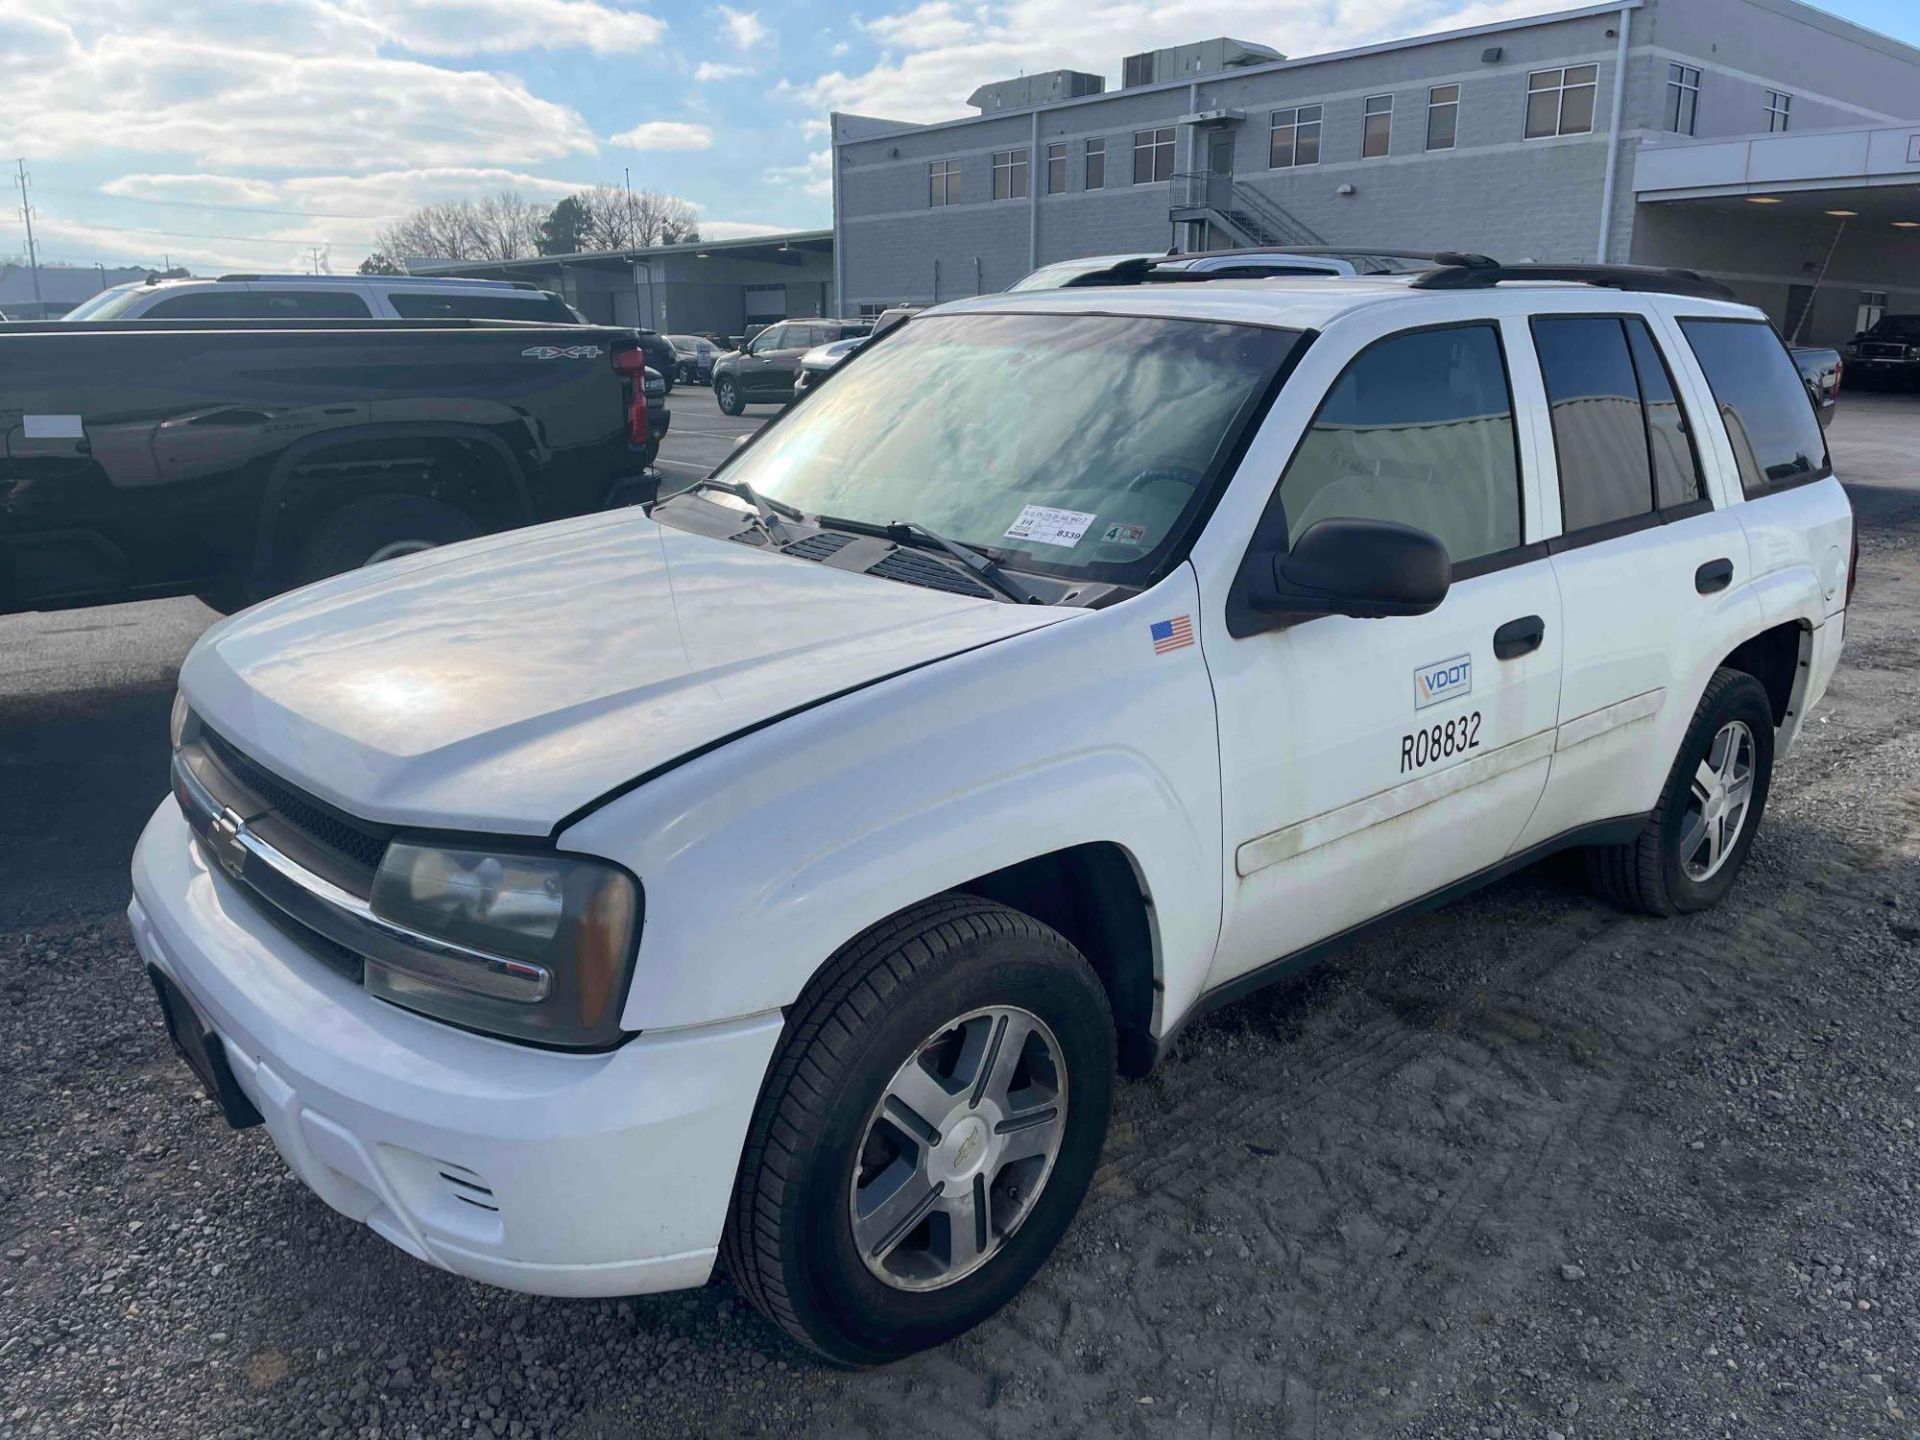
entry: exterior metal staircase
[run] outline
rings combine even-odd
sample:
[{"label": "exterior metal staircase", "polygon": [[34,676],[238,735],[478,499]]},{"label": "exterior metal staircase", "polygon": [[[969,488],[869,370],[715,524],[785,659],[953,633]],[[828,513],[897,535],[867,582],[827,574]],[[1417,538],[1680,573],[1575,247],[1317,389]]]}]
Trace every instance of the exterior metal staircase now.
[{"label": "exterior metal staircase", "polygon": [[1206,222],[1241,246],[1276,248],[1325,245],[1323,238],[1269,198],[1229,175],[1206,172],[1181,172],[1171,178],[1169,220],[1174,223]]}]

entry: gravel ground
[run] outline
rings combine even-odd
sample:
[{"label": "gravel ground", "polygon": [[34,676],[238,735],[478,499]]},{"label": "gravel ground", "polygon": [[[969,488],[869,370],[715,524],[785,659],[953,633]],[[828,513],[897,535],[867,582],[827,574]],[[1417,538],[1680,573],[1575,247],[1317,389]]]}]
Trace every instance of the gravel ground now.
[{"label": "gravel ground", "polygon": [[1625,917],[1586,897],[1560,867],[1528,872],[1197,1025],[1153,1079],[1122,1087],[1104,1163],[1083,1216],[1034,1286],[1000,1318],[943,1350],[875,1373],[832,1372],[786,1343],[719,1279],[699,1292],[621,1302],[553,1302],[487,1289],[425,1268],[331,1211],[287,1175],[262,1132],[227,1133],[168,1048],[121,918],[108,910],[0,926],[0,1437],[551,1436],[579,1440],[698,1434],[1021,1436],[1037,1432],[1350,1437],[1913,1436],[1920,1433],[1920,1063],[1920,726],[1920,490],[1895,486],[1873,496],[1845,667],[1777,778],[1765,825],[1738,888],[1718,911],[1672,923]]}]

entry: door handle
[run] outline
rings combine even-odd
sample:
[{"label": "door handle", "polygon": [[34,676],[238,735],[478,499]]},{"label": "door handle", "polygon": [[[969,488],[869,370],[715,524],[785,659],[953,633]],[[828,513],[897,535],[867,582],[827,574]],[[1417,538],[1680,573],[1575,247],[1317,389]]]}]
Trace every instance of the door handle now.
[{"label": "door handle", "polygon": [[1704,563],[1696,569],[1695,584],[1697,592],[1704,595],[1723,591],[1730,585],[1733,574],[1733,565],[1731,559],[1721,558]]},{"label": "door handle", "polygon": [[1543,642],[1545,627],[1543,617],[1532,615],[1512,620],[1502,625],[1495,631],[1493,644],[1496,658],[1505,660],[1519,657],[1538,649]]}]

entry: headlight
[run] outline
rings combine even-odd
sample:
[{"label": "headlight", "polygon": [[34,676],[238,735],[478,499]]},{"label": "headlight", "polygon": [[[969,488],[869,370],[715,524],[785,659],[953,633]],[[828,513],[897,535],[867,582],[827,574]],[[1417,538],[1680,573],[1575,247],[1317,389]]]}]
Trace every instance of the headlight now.
[{"label": "headlight", "polygon": [[170,720],[170,741],[171,749],[177,752],[189,737],[188,729],[193,717],[183,692],[177,690],[172,705]]},{"label": "headlight", "polygon": [[638,882],[618,867],[581,857],[450,848],[395,841],[388,847],[372,887],[370,905],[377,917],[453,946],[429,965],[401,965],[369,957],[365,967],[365,988],[389,1001],[456,1024],[509,1037],[564,1047],[598,1047],[616,1042],[642,914]]}]

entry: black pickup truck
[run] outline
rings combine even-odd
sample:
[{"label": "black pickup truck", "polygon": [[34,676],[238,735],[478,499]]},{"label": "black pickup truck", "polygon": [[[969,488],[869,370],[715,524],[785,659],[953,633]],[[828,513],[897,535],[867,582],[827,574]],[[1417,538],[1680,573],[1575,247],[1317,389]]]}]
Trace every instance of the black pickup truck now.
[{"label": "black pickup truck", "polygon": [[597,327],[471,320],[20,322],[0,324],[0,614],[194,593],[223,610],[350,568],[471,536],[651,498],[655,479],[649,468],[668,421],[659,375],[647,369],[635,331]]}]

